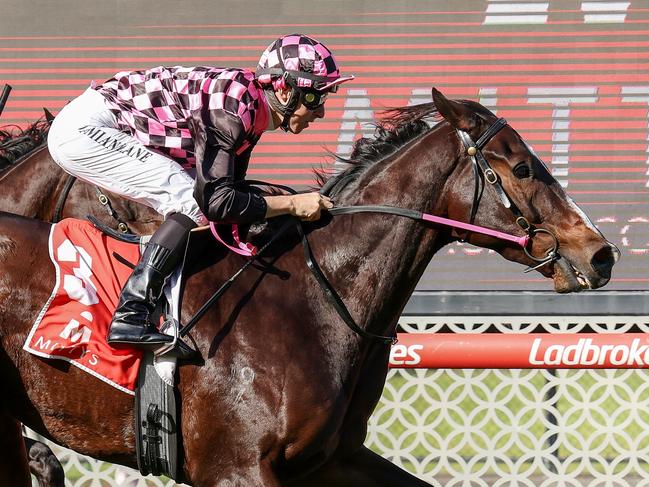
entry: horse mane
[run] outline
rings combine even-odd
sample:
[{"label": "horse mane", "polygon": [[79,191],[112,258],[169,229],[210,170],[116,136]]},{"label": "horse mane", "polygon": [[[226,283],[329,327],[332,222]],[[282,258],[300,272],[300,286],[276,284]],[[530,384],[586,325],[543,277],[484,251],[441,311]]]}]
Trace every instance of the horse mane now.
[{"label": "horse mane", "polygon": [[379,161],[383,160],[417,137],[429,131],[432,125],[428,122],[440,120],[440,116],[433,102],[410,106],[387,109],[381,113],[380,121],[374,124],[375,130],[372,138],[362,137],[355,142],[350,156],[346,158],[332,154],[337,162],[350,166],[334,175],[323,168],[315,170],[318,189],[325,189],[324,193],[330,196],[334,196],[338,194],[346,187]]},{"label": "horse mane", "polygon": [[0,127],[0,171],[8,168],[21,158],[27,155],[45,143],[50,126],[50,122],[43,117],[24,129],[14,125]]}]

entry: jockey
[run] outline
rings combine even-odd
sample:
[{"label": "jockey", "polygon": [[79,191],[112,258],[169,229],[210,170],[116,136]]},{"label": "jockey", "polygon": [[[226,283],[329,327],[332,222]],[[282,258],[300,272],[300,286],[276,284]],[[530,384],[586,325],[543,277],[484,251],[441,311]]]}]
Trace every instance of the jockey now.
[{"label": "jockey", "polygon": [[332,208],[332,201],[316,192],[293,195],[261,196],[243,184],[252,150],[264,132],[278,127],[287,132],[298,134],[325,113],[324,103],[328,95],[354,76],[342,77],[330,49],[314,39],[299,33],[280,37],[263,52],[255,73],[249,70],[208,67],[158,67],[144,71],[122,72],[99,86],[93,86],[63,108],[54,121],[48,135],[48,146],[53,159],[67,172],[91,184],[154,208],[166,218],[148,243],[139,262],[122,290],[108,335],[110,344],[128,344],[147,349],[156,348],[171,341],[172,337],[160,333],[150,320],[165,281],[181,262],[190,230],[209,221],[237,224],[247,224],[280,215],[289,214],[310,221],[319,219],[321,209]]}]

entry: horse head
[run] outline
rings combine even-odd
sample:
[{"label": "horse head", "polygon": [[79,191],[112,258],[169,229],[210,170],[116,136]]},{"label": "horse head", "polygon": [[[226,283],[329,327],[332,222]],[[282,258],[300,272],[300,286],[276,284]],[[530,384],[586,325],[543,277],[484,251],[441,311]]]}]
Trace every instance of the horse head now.
[{"label": "horse head", "polygon": [[[436,109],[444,119],[448,137],[453,140],[455,168],[446,185],[444,198],[449,218],[460,220],[473,219],[476,224],[512,234],[529,234],[530,240],[525,248],[488,236],[471,233],[463,237],[470,243],[495,250],[509,260],[533,267],[546,277],[553,279],[555,291],[563,293],[603,287],[610,279],[612,267],[619,258],[620,251],[607,240],[579,207],[568,195],[534,151],[514,129],[477,102],[465,100],[457,101],[450,100],[433,87],[433,98]],[[486,164],[475,161],[481,154]]]}]

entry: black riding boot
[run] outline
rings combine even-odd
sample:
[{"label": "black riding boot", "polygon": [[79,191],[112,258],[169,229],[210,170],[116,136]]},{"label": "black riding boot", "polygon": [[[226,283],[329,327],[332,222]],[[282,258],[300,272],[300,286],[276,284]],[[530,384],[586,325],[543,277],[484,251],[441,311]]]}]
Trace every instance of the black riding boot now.
[{"label": "black riding boot", "polygon": [[139,262],[124,286],[108,333],[107,341],[111,344],[129,344],[139,348],[154,349],[172,341],[173,337],[160,333],[150,319],[161,296],[165,281],[174,271],[182,258],[190,230],[197,225],[187,216],[180,214],[172,214],[156,231],[147,245]]}]

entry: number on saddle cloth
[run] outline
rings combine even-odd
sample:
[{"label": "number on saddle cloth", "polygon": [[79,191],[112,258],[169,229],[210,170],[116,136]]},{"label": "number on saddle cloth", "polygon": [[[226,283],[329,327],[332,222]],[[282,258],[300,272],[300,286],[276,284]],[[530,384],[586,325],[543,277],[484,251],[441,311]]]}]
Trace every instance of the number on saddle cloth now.
[{"label": "number on saddle cloth", "polygon": [[[71,219],[66,219],[53,226],[50,236],[51,259],[56,271],[52,294],[41,310],[23,347],[26,351],[42,357],[65,360],[128,394],[134,394],[142,351],[137,349],[128,350],[124,349],[117,355],[106,342],[106,337],[122,288],[140,257],[139,237],[117,234],[117,239],[107,238],[87,221]],[[159,316],[165,316],[166,308]]]}]

